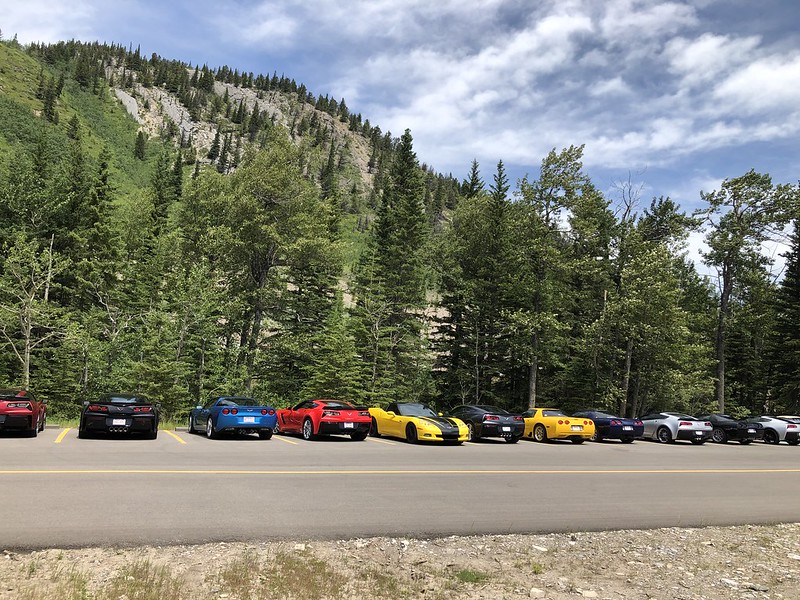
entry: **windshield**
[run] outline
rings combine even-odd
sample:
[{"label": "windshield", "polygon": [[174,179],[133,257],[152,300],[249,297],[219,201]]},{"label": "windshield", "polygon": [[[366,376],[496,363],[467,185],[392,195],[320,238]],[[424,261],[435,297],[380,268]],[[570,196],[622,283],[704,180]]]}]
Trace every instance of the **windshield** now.
[{"label": "windshield", "polygon": [[488,413],[502,415],[509,415],[510,413],[503,409],[496,406],[490,405],[478,405],[475,407]]},{"label": "windshield", "polygon": [[621,418],[608,413],[600,412],[596,412],[594,413],[595,417],[593,418],[610,419],[617,419]]},{"label": "windshield", "polygon": [[436,417],[438,416],[433,410],[426,406],[421,404],[398,404],[398,410],[400,415],[405,416],[432,417]]}]

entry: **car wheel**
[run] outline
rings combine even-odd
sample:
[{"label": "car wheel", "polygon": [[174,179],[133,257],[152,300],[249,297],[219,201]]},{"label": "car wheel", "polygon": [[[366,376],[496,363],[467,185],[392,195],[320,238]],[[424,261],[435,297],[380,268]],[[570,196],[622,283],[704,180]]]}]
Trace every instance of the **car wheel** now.
[{"label": "car wheel", "polygon": [[593,442],[602,442],[603,440],[602,436],[596,428],[594,432],[592,435],[589,439]]},{"label": "car wheel", "polygon": [[576,437],[571,440],[573,444],[579,444],[577,445],[584,443],[585,439],[583,438]]},{"label": "car wheel", "polygon": [[373,417],[372,416],[369,434],[369,435],[375,437],[381,437],[381,435],[378,429],[377,420]]},{"label": "car wheel", "polygon": [[273,435],[273,430],[269,429],[263,429],[258,432],[259,439],[265,440],[269,440]]},{"label": "car wheel", "polygon": [[796,445],[800,444],[800,440],[794,440],[790,441],[787,441],[788,444],[792,446],[798,446]]},{"label": "car wheel", "polygon": [[780,439],[776,431],[772,429],[766,429],[764,432],[764,442],[768,444],[779,444]]},{"label": "car wheel", "polygon": [[32,429],[28,431],[28,436],[34,438],[38,436],[39,431],[39,427],[38,422]]},{"label": "car wheel", "polygon": [[673,441],[671,431],[666,427],[661,426],[658,430],[656,435],[657,439],[660,443],[670,443]]},{"label": "car wheel", "polygon": [[475,428],[473,424],[474,423],[469,422],[467,423],[468,435],[468,441],[473,442],[475,442],[479,440],[479,436],[476,435]]},{"label": "car wheel", "polygon": [[545,426],[542,424],[537,424],[534,428],[533,435],[534,439],[538,442],[543,442],[547,441],[547,435]]},{"label": "car wheel", "polygon": [[367,436],[367,432],[356,432],[349,435],[353,441],[363,441]]},{"label": "car wheel", "polygon": [[193,434],[197,433],[197,429],[196,429],[194,421],[194,418],[191,414],[189,417],[188,428],[188,432],[189,434]]},{"label": "car wheel", "polygon": [[521,436],[511,436],[505,438],[506,443],[513,444],[517,443],[520,440]]},{"label": "car wheel", "polygon": [[634,438],[626,437],[628,438],[622,438],[621,441],[623,443],[629,444],[634,442]]},{"label": "car wheel", "polygon": [[313,425],[312,420],[308,418],[304,420],[302,430],[302,435],[303,439],[309,441],[314,439]]},{"label": "car wheel", "polygon": [[712,440],[717,443],[725,443],[728,441],[728,437],[726,433],[723,429],[719,428],[714,428],[712,434]]},{"label": "car wheel", "polygon": [[702,445],[707,441],[703,439],[694,439],[690,441],[692,442],[691,443],[695,445]]},{"label": "car wheel", "polygon": [[43,414],[40,420],[39,427],[39,431],[42,432],[44,431],[46,424],[46,414]]},{"label": "car wheel", "polygon": [[157,439],[158,434],[158,430],[157,428],[147,434],[147,439],[151,439],[152,440]]},{"label": "car wheel", "polygon": [[209,417],[206,424],[206,436],[210,439],[214,439],[218,438],[218,432],[215,431],[212,418]]},{"label": "car wheel", "polygon": [[80,423],[78,430],[78,438],[81,439],[85,439],[89,438],[89,432],[84,429],[83,424],[84,423]]},{"label": "car wheel", "polygon": [[740,444],[743,445],[748,445],[753,441],[749,439],[742,439],[744,440],[740,440]]},{"label": "car wheel", "polygon": [[416,427],[413,424],[409,423],[406,428],[406,440],[410,443],[414,444],[418,442],[418,435]]}]

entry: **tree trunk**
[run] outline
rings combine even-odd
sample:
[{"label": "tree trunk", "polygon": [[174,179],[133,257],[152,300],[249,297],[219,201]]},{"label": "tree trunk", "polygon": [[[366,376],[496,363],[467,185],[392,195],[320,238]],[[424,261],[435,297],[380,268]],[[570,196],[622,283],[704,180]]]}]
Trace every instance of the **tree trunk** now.
[{"label": "tree trunk", "polygon": [[725,342],[727,319],[729,308],[730,297],[732,293],[733,279],[730,265],[724,263],[722,271],[722,278],[723,280],[720,301],[720,305],[715,343],[716,373],[715,390],[719,413],[725,413]]},{"label": "tree trunk", "polygon": [[627,410],[628,393],[630,379],[633,345],[633,341],[630,337],[627,341],[625,359],[625,369],[622,384],[621,397],[619,403],[618,414],[624,418]]},{"label": "tree trunk", "polygon": [[537,396],[538,370],[538,356],[539,338],[538,334],[534,334],[533,341],[534,354],[529,369],[529,396],[528,409],[532,410],[536,408]]}]

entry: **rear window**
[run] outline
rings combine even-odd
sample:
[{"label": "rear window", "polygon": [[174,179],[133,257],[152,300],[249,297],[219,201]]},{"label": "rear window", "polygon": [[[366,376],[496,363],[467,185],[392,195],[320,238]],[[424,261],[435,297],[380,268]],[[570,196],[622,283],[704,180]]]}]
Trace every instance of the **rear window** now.
[{"label": "rear window", "polygon": [[353,409],[354,407],[348,403],[339,401],[325,401],[320,403],[323,404],[325,408],[338,409]]},{"label": "rear window", "polygon": [[546,410],[544,411],[543,412],[543,416],[548,417],[567,416],[563,411],[559,410]]}]

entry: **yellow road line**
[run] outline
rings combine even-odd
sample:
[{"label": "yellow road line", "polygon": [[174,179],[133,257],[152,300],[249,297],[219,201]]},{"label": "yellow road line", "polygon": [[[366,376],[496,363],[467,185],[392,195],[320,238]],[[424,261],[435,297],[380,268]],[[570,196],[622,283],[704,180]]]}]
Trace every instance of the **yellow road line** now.
[{"label": "yellow road line", "polygon": [[368,437],[367,440],[368,441],[386,444],[389,445],[397,445],[395,442],[379,439],[372,437]]},{"label": "yellow road line", "polygon": [[64,428],[60,433],[56,439],[54,443],[59,444],[60,444],[66,435],[71,429],[72,428]]},{"label": "yellow road line", "polygon": [[279,436],[273,436],[273,439],[275,439],[294,445],[298,445],[298,442],[285,438],[287,437]]},{"label": "yellow road line", "polygon": [[187,442],[173,432],[168,430],[161,430],[165,433],[169,435],[175,439],[181,444],[185,445]]},{"label": "yellow road line", "polygon": [[322,469],[310,470],[238,470],[216,469],[195,470],[167,469],[110,469],[52,470],[48,469],[34,470],[0,470],[0,475],[45,474],[170,474],[203,475],[213,474],[226,475],[468,475],[472,474],[493,475],[582,475],[612,474],[619,475],[644,474],[773,474],[800,473],[800,468],[792,469],[641,469],[625,470],[621,469],[609,470],[513,470],[463,469],[414,469],[396,470],[374,469],[356,470],[336,469],[326,470]]}]

